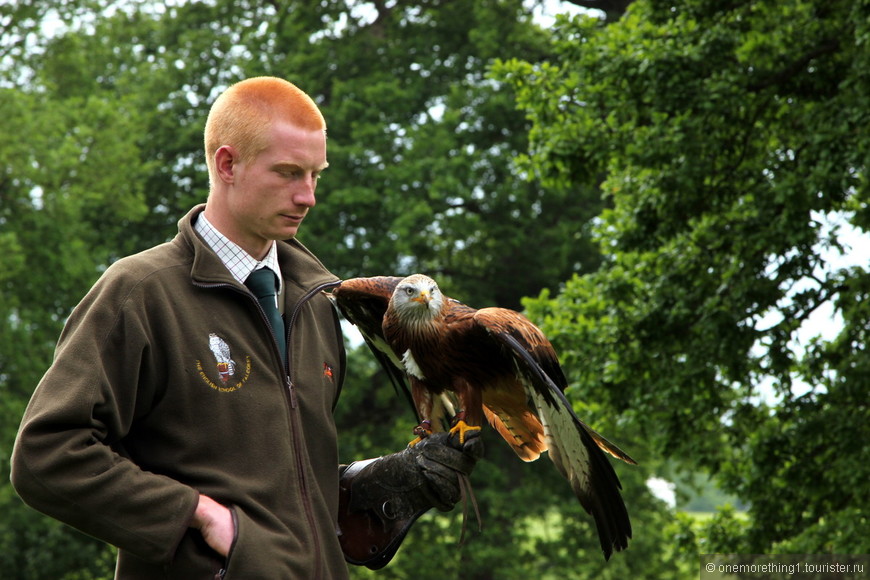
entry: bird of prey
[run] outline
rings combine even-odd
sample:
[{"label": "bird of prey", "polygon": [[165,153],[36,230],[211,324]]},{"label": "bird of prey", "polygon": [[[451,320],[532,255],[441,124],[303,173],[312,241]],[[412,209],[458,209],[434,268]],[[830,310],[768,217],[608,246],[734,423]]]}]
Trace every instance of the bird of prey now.
[{"label": "bird of prey", "polygon": [[457,404],[450,431],[463,442],[470,431],[480,430],[485,420],[502,436],[521,460],[533,461],[546,451],[558,470],[569,482],[580,503],[595,520],[605,558],[627,547],[631,526],[616,474],[604,452],[633,465],[635,461],[580,420],[564,394],[567,382],[552,345],[539,328],[520,313],[502,308],[475,309],[442,294],[435,280],[419,273],[404,278],[385,276],[344,280],[331,296],[343,316],[358,327],[366,342],[396,381],[407,377],[420,423],[414,430],[419,439],[440,428],[443,413],[454,411],[441,402],[451,393]]}]

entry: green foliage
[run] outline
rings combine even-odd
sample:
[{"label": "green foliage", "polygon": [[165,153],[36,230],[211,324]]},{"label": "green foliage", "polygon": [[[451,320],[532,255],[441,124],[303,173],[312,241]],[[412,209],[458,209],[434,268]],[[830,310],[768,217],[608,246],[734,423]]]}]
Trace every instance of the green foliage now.
[{"label": "green foliage", "polygon": [[83,535],[55,521],[45,517],[35,518],[32,510],[23,505],[7,485],[0,489],[0,509],[3,515],[0,525],[0,566],[18,580],[38,580],[47,579],[70,580],[106,580],[114,577],[115,557],[114,551],[101,542]]},{"label": "green foliage", "polygon": [[[437,3],[412,7],[397,3],[392,8],[380,7],[373,23],[353,21],[343,34],[318,38],[318,48],[328,54],[329,67],[299,81],[321,97],[329,126],[331,167],[321,183],[320,204],[300,238],[320,251],[320,256],[341,275],[404,274],[421,270],[437,276],[448,291],[462,295],[467,302],[518,307],[520,298],[562,280],[577,267],[592,268],[597,262],[588,242],[575,227],[597,213],[596,201],[574,191],[556,195],[527,180],[513,167],[512,158],[526,147],[526,123],[505,87],[486,78],[488,64],[506,51],[538,59],[547,49],[543,33],[529,23],[520,2]],[[306,35],[283,29],[279,34],[288,53],[281,66],[293,76],[312,68],[299,62],[312,56]],[[372,59],[359,59],[360,51],[378,56]]]},{"label": "green foliage", "polygon": [[[571,279],[555,298],[546,293],[524,303],[533,319],[540,320],[564,357],[578,399],[607,401],[642,431],[656,452],[679,458],[690,472],[702,466],[719,476],[726,489],[752,505],[748,525],[725,512],[715,519],[704,540],[722,551],[866,552],[867,535],[850,532],[867,525],[859,507],[867,504],[867,417],[865,268],[838,270],[825,266],[826,257],[841,250],[835,232],[823,226],[824,216],[846,216],[857,227],[866,227],[868,138],[867,4],[802,0],[777,3],[680,1],[635,2],[621,22],[605,27],[591,18],[559,21],[555,61],[543,64],[506,60],[496,68],[498,77],[515,85],[519,102],[533,121],[530,155],[525,163],[546,182],[561,185],[598,183],[607,207],[596,220],[595,233],[605,260],[600,271]],[[831,304],[845,321],[836,339],[812,338],[804,351],[796,347],[797,334],[812,312]]]}]

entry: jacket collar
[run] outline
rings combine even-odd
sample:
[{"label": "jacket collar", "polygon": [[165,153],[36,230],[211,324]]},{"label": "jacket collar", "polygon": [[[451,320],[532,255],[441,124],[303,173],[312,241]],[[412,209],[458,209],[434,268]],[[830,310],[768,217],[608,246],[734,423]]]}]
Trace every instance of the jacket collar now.
[{"label": "jacket collar", "polygon": [[[193,262],[191,270],[191,278],[196,283],[206,285],[230,285],[244,287],[231,274],[207,243],[195,232],[194,225],[196,218],[205,209],[205,204],[199,204],[178,221],[179,239],[189,247],[193,254]],[[339,279],[327,269],[305,246],[295,239],[277,242],[278,259],[284,281],[305,290],[324,285],[338,284]]]}]

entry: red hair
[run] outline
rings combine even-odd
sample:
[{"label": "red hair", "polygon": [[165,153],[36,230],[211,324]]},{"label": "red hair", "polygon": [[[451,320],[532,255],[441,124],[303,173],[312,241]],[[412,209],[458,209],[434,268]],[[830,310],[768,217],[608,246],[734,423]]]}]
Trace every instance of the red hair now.
[{"label": "red hair", "polygon": [[214,155],[219,147],[230,144],[237,149],[242,162],[250,162],[269,145],[268,129],[275,120],[284,120],[304,130],[326,130],[325,120],[316,104],[306,93],[288,81],[274,77],[254,77],[239,82],[229,87],[213,103],[205,125],[204,140],[206,159],[210,174],[214,171]]}]

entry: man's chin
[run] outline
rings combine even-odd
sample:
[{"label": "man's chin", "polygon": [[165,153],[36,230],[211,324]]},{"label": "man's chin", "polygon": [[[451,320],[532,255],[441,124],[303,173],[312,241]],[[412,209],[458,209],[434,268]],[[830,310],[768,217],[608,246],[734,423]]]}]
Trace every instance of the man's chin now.
[{"label": "man's chin", "polygon": [[280,237],[275,239],[287,240],[294,239],[298,232],[298,228],[293,228],[291,229],[283,230]]}]

